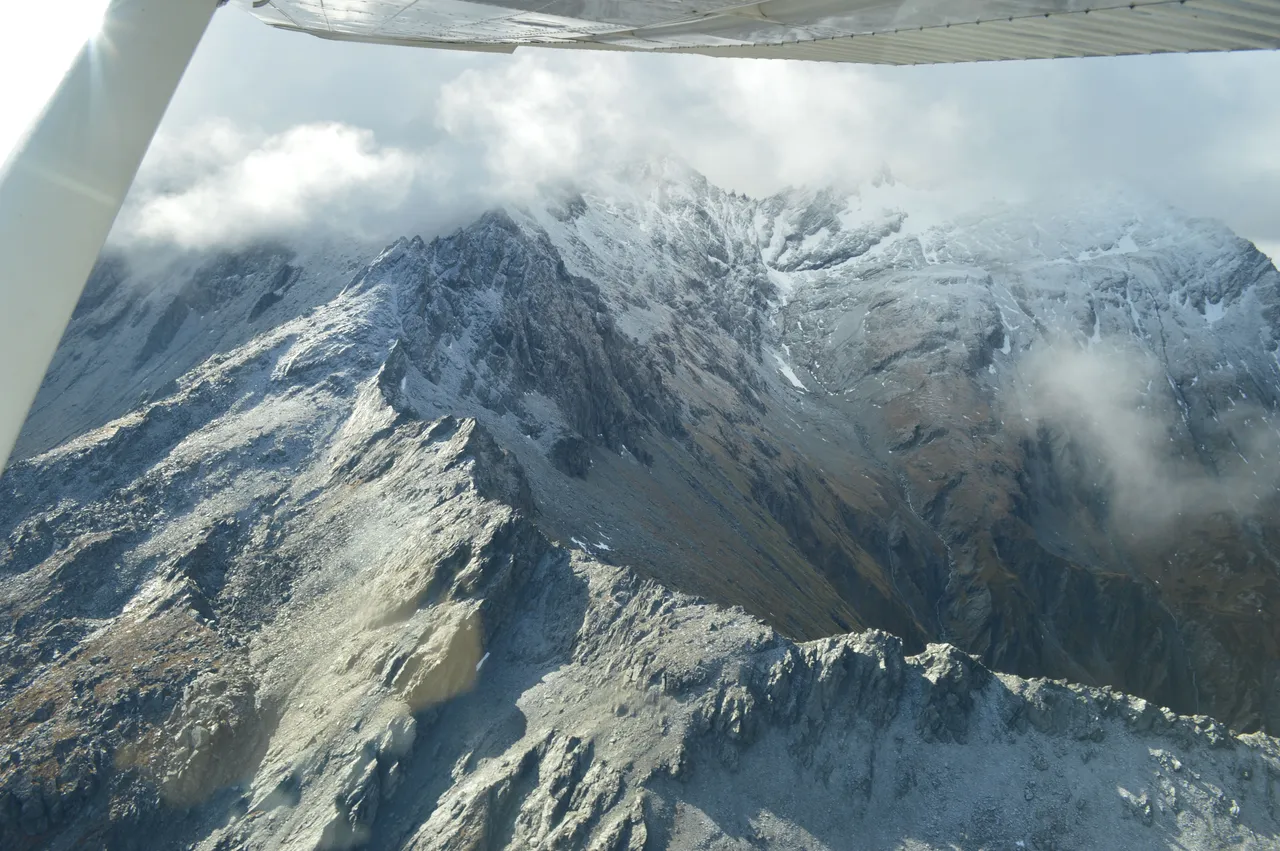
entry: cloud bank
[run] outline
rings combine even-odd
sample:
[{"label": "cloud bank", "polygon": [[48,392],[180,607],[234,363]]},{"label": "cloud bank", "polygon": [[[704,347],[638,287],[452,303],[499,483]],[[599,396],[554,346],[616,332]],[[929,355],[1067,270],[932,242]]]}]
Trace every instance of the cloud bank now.
[{"label": "cloud bank", "polygon": [[143,242],[167,242],[186,249],[238,243],[326,223],[361,233],[371,215],[404,204],[419,165],[414,154],[395,148],[379,146],[371,131],[336,123],[303,124],[272,136],[251,136],[222,121],[177,136],[158,139],[149,164],[135,187],[119,226],[125,239]]},{"label": "cloud bank", "polygon": [[353,228],[378,236],[439,233],[501,201],[517,200],[542,181],[577,175],[639,157],[674,153],[723,187],[759,195],[797,184],[854,184],[886,167],[909,185],[1004,197],[1054,191],[1061,185],[1135,188],[1164,198],[1195,214],[1219,217],[1250,239],[1280,246],[1280,148],[1273,143],[1280,128],[1280,53],[1176,56],[899,68],[535,50],[493,55],[336,43],[266,28],[238,10],[225,9],[218,14],[178,93],[114,240],[204,245],[233,243],[263,233]]}]

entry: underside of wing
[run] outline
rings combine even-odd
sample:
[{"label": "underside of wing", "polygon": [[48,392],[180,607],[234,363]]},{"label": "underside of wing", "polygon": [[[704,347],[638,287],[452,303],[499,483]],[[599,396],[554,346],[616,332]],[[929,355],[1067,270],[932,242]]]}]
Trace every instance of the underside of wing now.
[{"label": "underside of wing", "polygon": [[244,0],[268,24],[333,39],[472,50],[510,52],[520,45],[903,65],[1042,58],[1269,49],[1280,47],[1280,0],[1012,0],[768,0],[758,3],[726,3],[722,0],[411,0]]}]

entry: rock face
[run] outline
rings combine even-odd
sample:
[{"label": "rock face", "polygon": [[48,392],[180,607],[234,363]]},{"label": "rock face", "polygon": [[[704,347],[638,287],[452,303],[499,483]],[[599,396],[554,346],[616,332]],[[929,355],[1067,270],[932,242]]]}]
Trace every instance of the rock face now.
[{"label": "rock face", "polygon": [[[474,420],[417,421],[395,411],[374,379],[333,436],[330,453],[246,520],[250,529],[209,528],[185,557],[159,568],[121,612],[101,619],[62,655],[47,636],[24,644],[49,659],[12,672],[5,707],[5,847],[397,848],[904,847],[1213,847],[1242,842],[1269,845],[1279,830],[1280,746],[1262,734],[1240,737],[1208,718],[1186,718],[1115,692],[996,674],[951,646],[934,644],[909,658],[899,638],[875,631],[795,644],[741,611],[724,609],[551,544],[537,529],[528,483],[518,465]],[[221,589],[207,588],[199,551],[223,538]],[[50,594],[55,578],[43,565],[22,573],[32,599]],[[251,596],[275,615],[237,610]],[[270,566],[260,561],[265,541],[276,541]],[[228,476],[252,475],[258,459],[251,462]]]},{"label": "rock face", "polygon": [[853,193],[792,191],[761,201],[725,193],[675,163],[656,163],[588,187],[558,187],[535,206],[494,211],[450,237],[388,246],[268,247],[160,264],[106,257],[90,282],[0,488],[0,839],[7,847],[594,848],[1272,847],[1280,749],[1262,732],[1280,727],[1276,614],[1280,276],[1258,252],[1217,225],[1126,198],[940,214],[933,200],[886,183]]}]

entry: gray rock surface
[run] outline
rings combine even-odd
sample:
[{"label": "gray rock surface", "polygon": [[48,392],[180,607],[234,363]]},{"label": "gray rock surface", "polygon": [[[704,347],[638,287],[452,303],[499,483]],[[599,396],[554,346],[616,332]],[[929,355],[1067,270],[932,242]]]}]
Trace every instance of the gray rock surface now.
[{"label": "gray rock surface", "polygon": [[[1280,385],[1280,277],[1258,252],[1217,225],[1134,199],[1066,199],[1056,206],[940,213],[932,199],[885,182],[853,193],[793,191],[760,201],[726,193],[667,161],[490,214],[450,237],[389,245],[268,246],[195,258],[106,257],[86,291],[0,489],[0,839],[8,847],[1096,848],[1278,846],[1274,800],[1280,753],[1270,737],[1280,708],[1274,417]],[[1046,384],[1045,352],[1075,368],[1084,381]],[[1107,435],[1148,430],[1149,442],[1116,446]]]},{"label": "gray rock surface", "polygon": [[[5,705],[9,762],[5,770],[7,846],[257,848],[906,848],[1273,847],[1279,830],[1280,745],[1262,734],[1240,737],[1208,718],[1187,718],[1116,692],[995,674],[947,644],[907,657],[898,638],[873,631],[795,644],[739,610],[725,609],[550,544],[537,529],[522,470],[473,420],[425,422],[399,417],[373,382],[340,432],[321,488],[300,506],[259,520],[261,536],[283,531],[276,557],[295,566],[295,588],[276,613],[240,643],[234,617],[193,601],[190,577],[169,572]],[[260,567],[235,559],[227,581]],[[23,716],[21,708],[41,698],[50,709]],[[158,710],[119,712],[142,701]]]}]

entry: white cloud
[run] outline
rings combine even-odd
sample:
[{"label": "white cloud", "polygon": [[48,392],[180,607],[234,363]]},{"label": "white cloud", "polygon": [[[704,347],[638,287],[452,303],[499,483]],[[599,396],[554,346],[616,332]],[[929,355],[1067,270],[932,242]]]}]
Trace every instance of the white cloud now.
[{"label": "white cloud", "polygon": [[478,152],[489,183],[498,192],[524,193],[543,181],[565,178],[581,171],[592,160],[618,154],[619,148],[642,149],[650,134],[636,125],[634,111],[624,100],[626,86],[617,68],[607,57],[583,56],[575,74],[569,74],[535,54],[524,54],[498,66],[467,70],[442,88],[438,103],[437,123],[450,136],[466,142],[473,152]]},{"label": "white cloud", "polygon": [[401,149],[379,146],[372,131],[337,123],[304,124],[267,137],[244,133],[225,121],[216,121],[180,134],[158,138],[113,236],[119,242],[167,242],[186,248],[238,243],[256,238],[315,228],[360,232],[366,220],[405,203],[419,165],[416,156]]},{"label": "white cloud", "polygon": [[[760,61],[718,62],[699,58],[529,52],[467,67],[441,81],[422,110],[429,118],[402,147],[380,146],[370,131],[331,122],[308,122],[270,135],[240,128],[229,119],[205,119],[186,129],[165,129],[152,148],[114,237],[115,242],[173,243],[183,247],[235,244],[256,237],[331,225],[387,239],[405,233],[434,233],[457,225],[496,203],[521,200],[544,182],[577,177],[657,154],[675,154],[725,187],[764,195],[790,184],[857,183],[889,165],[896,175],[917,184],[939,180],[955,159],[941,154],[937,139],[969,135],[960,116],[945,103],[905,99],[897,87],[860,68]],[[415,107],[388,93],[402,112]]]},{"label": "white cloud", "polygon": [[857,67],[763,61],[719,61],[685,57],[645,57],[527,52],[500,63],[469,69],[441,86],[436,115],[439,129],[478,155],[477,168],[481,182],[498,194],[525,193],[540,181],[576,175],[659,152],[680,156],[720,185],[764,195],[787,185],[858,182],[889,166],[894,173],[916,184],[931,183],[956,170],[958,157],[966,148],[949,141],[971,136],[960,113],[948,103],[904,96],[901,87],[868,70]]},{"label": "white cloud", "polygon": [[701,90],[704,101],[700,131],[692,134],[690,150],[703,169],[743,190],[758,193],[773,191],[783,185],[821,185],[833,182],[860,182],[888,165],[897,175],[917,184],[933,182],[949,164],[941,140],[958,135],[962,120],[952,109],[929,98],[906,98],[900,85],[867,68],[756,61],[711,66],[712,74],[686,83],[691,93]]},{"label": "white cloud", "polygon": [[[540,50],[498,55],[344,44],[273,31],[236,10],[219,12],[166,118],[165,131],[183,144],[156,145],[118,234],[198,244],[243,240],[255,231],[333,225],[366,229],[379,238],[411,233],[431,235],[464,223],[495,202],[517,199],[542,182],[657,153],[677,154],[721,186],[760,195],[790,184],[853,183],[887,166],[907,184],[1003,196],[1087,183],[1099,188],[1134,188],[1161,196],[1194,214],[1219,217],[1249,239],[1280,243],[1280,167],[1272,152],[1280,114],[1280,53],[1221,56],[1178,56],[900,68]],[[343,125],[332,137],[299,129]]]},{"label": "white cloud", "polygon": [[[1230,453],[1221,453],[1212,472],[1175,452],[1171,444],[1180,418],[1172,397],[1150,397],[1142,389],[1165,378],[1163,367],[1149,354],[1122,346],[1102,344],[1085,350],[1066,342],[1040,347],[1029,354],[1019,367],[1029,386],[1022,412],[1035,429],[1048,424],[1089,451],[1073,462],[1088,479],[1096,478],[1109,486],[1111,520],[1144,539],[1166,534],[1174,524],[1221,512],[1249,516],[1259,509],[1280,482],[1280,463],[1276,462],[1280,439],[1268,428],[1249,428],[1250,418],[1266,417],[1266,410],[1245,399],[1222,412],[1220,425],[1226,431],[1213,436],[1236,447],[1239,464]],[[1102,468],[1092,470],[1090,457],[1097,457]]]}]

